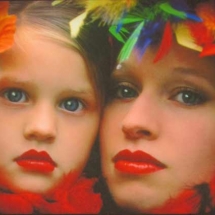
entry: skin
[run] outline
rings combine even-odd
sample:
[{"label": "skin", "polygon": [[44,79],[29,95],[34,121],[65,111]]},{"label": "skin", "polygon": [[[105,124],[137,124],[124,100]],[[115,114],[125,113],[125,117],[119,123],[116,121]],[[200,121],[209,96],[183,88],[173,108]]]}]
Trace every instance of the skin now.
[{"label": "skin", "polygon": [[[214,57],[202,58],[198,58],[198,52],[180,46],[174,42],[170,52],[154,65],[153,60],[157,51],[155,47],[150,47],[140,60],[137,56],[135,50],[128,60],[117,66],[116,70],[112,73],[113,83],[113,90],[103,116],[100,134],[102,165],[103,173],[112,195],[117,204],[121,207],[136,212],[150,212],[154,209],[161,206],[170,198],[175,198],[185,189],[190,188],[197,184],[204,182],[209,182],[214,174],[215,167],[215,137],[214,133],[215,127],[215,76],[214,72],[215,64]],[[148,174],[139,174],[125,173],[120,171],[115,168],[113,158],[118,152],[125,149],[132,151],[140,150],[149,154],[165,165],[164,169]]]},{"label": "skin", "polygon": [[[88,70],[82,57],[76,52],[45,38],[40,36],[33,29],[19,28],[16,37],[16,42],[13,48],[0,56],[0,64],[1,68],[0,77],[0,128],[1,132],[0,137],[0,165],[1,187],[15,191],[27,191],[45,194],[56,186],[70,173],[72,182],[76,181],[83,169],[86,163],[98,129],[100,114],[100,108],[98,98],[95,92],[95,88],[88,75]],[[30,149],[34,149],[38,151],[46,151],[56,164],[54,171],[47,173],[26,170],[18,165],[14,159]]]}]

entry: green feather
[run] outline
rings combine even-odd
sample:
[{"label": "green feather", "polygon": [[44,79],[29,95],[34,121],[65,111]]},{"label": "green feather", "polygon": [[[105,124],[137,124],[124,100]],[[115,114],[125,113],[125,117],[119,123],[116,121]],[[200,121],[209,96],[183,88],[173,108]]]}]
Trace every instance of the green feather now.
[{"label": "green feather", "polygon": [[124,45],[119,55],[119,62],[121,62],[129,58],[130,55],[138,39],[145,22],[143,20],[137,27],[135,30]]},{"label": "green feather", "polygon": [[182,19],[186,19],[186,13],[179,11],[171,7],[172,6],[168,3],[161,3],[159,7],[161,8],[159,9],[161,9],[167,13],[171,15],[173,15]]},{"label": "green feather", "polygon": [[126,17],[128,18],[124,18],[122,21],[123,24],[130,24],[131,23],[143,21],[143,18],[141,17]]},{"label": "green feather", "polygon": [[109,32],[119,41],[123,43],[125,43],[125,41],[122,36],[123,32],[129,33],[128,32],[125,28],[121,28],[120,32],[118,32],[116,31],[117,27],[118,26],[114,25],[109,28]]}]

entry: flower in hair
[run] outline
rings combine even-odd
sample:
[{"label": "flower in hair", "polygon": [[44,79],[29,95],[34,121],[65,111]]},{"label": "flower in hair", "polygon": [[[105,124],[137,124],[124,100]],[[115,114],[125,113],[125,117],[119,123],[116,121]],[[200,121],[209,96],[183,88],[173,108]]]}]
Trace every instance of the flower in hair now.
[{"label": "flower in hair", "polygon": [[9,2],[5,1],[1,1],[3,2],[0,2],[0,53],[4,52],[12,46],[14,42],[14,36],[16,28],[16,24],[15,26],[16,20],[16,16],[14,15],[8,15]]}]

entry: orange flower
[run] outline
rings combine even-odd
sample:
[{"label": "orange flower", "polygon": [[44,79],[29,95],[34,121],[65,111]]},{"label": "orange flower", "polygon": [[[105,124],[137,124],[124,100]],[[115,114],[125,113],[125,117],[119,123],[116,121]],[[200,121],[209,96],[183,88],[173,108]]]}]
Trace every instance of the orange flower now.
[{"label": "orange flower", "polygon": [[9,2],[5,1],[1,1],[3,2],[0,2],[0,53],[4,52],[12,46],[14,42],[14,36],[16,28],[16,24],[15,26],[16,20],[16,16],[14,15],[8,15]]}]

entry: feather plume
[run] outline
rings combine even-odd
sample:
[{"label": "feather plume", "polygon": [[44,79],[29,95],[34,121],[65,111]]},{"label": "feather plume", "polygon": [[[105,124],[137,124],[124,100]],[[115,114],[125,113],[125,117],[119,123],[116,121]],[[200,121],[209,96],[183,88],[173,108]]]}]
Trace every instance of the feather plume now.
[{"label": "feather plume", "polygon": [[167,54],[171,47],[172,43],[172,30],[170,22],[167,22],[165,26],[165,27],[162,40],[158,51],[154,60],[154,64],[155,63],[159,60],[166,54]]},{"label": "feather plume", "polygon": [[182,23],[177,23],[179,24],[174,25],[174,30],[176,37],[176,39],[178,43],[179,44],[183,46],[194,50],[202,52],[200,51],[202,51],[202,47],[198,45],[195,43],[195,39],[192,36],[189,29],[186,25]]},{"label": "feather plume", "polygon": [[125,12],[128,11],[137,4],[137,0],[122,0],[118,1],[112,0],[80,0],[79,3],[81,5],[85,7],[86,8],[86,12],[88,13],[93,11],[92,15],[92,19],[94,20],[98,19],[102,19],[103,23],[106,24],[112,24],[118,22]]},{"label": "feather plume", "polygon": [[[202,22],[196,23],[190,21],[186,21],[188,22],[185,22],[186,26],[188,26],[189,29],[191,34],[195,41],[198,45],[202,46],[209,43],[213,43],[214,39],[214,37],[211,33]],[[205,33],[202,33],[203,32]]]},{"label": "feather plume", "polygon": [[129,58],[130,55],[138,39],[145,22],[144,21],[140,23],[131,35],[127,41],[124,45],[119,55],[119,62],[121,62]]},{"label": "feather plume", "polygon": [[109,32],[119,41],[123,43],[125,43],[125,41],[123,37],[124,37],[124,33],[129,33],[126,28],[124,28],[122,27],[118,33],[117,28],[117,26],[113,25],[109,28]]},{"label": "feather plume", "polygon": [[186,19],[186,13],[183,12],[175,9],[168,3],[166,1],[165,3],[161,3],[159,7],[161,8],[159,9],[161,9],[167,13],[171,15],[173,15],[177,17],[182,19]]},{"label": "feather plume", "polygon": [[214,4],[210,3],[205,3],[203,4],[204,3],[197,5],[196,11],[199,17],[200,16],[203,20],[204,24],[209,30],[214,31],[215,31],[215,9]]},{"label": "feather plume", "polygon": [[200,53],[200,57],[210,56],[215,55],[215,44],[209,44],[205,46],[204,45],[202,52]]},{"label": "feather plume", "polygon": [[80,29],[84,22],[85,17],[86,19],[87,13],[88,12],[85,12],[81,14],[80,15],[73,19],[69,22],[70,28],[70,33],[72,38],[73,38],[77,37],[78,33],[79,33]]}]

